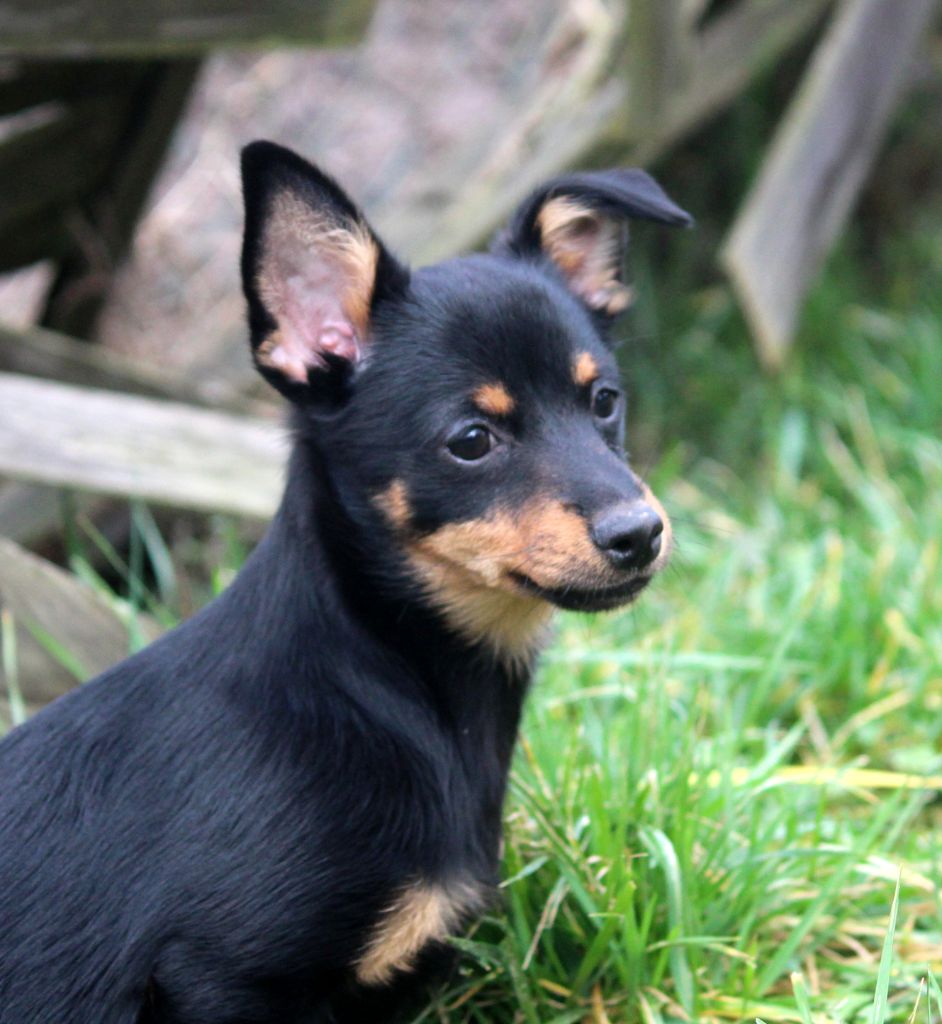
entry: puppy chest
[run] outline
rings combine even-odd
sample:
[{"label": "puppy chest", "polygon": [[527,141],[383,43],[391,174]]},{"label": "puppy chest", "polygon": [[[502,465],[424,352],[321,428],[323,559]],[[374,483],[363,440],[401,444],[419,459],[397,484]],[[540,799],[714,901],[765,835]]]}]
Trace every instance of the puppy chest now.
[{"label": "puppy chest", "polygon": [[362,953],[355,966],[356,979],[362,984],[375,986],[389,982],[397,972],[410,970],[421,952],[429,943],[440,942],[455,932],[466,919],[482,908],[486,901],[486,887],[472,881],[457,881],[449,883],[414,883],[402,890],[390,903],[370,932]]}]

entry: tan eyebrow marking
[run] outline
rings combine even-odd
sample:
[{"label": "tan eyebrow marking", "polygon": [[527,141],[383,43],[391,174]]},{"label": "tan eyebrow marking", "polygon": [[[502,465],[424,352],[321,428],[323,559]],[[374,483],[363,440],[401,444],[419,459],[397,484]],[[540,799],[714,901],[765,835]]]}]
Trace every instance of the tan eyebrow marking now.
[{"label": "tan eyebrow marking", "polygon": [[577,386],[582,387],[589,385],[599,376],[599,369],[595,359],[588,351],[584,351],[574,360],[572,368],[572,376],[573,380]]},{"label": "tan eyebrow marking", "polygon": [[505,386],[498,382],[483,384],[473,392],[472,399],[479,409],[486,414],[497,416],[507,416],[515,409],[515,401]]}]

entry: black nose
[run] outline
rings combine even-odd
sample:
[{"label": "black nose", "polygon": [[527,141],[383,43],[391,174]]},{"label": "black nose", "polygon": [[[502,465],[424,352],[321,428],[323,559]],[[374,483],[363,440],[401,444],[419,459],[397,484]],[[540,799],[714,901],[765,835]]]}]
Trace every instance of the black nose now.
[{"label": "black nose", "polygon": [[620,570],[641,569],[649,565],[657,556],[661,548],[663,529],[663,523],[659,515],[648,505],[640,501],[629,504],[617,505],[602,512],[593,521],[591,527],[592,538],[596,545],[614,567]]}]

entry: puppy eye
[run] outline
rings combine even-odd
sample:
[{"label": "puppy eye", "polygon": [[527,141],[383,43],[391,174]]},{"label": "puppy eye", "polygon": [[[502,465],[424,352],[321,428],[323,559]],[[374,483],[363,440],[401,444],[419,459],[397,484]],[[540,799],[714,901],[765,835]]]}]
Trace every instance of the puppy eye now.
[{"label": "puppy eye", "polygon": [[494,437],[488,428],[479,424],[475,424],[466,428],[447,442],[447,448],[457,459],[470,462],[480,460],[490,452],[494,444]]},{"label": "puppy eye", "polygon": [[595,394],[592,401],[592,411],[594,416],[601,420],[608,420],[613,416],[618,407],[619,393],[609,388],[601,388]]}]

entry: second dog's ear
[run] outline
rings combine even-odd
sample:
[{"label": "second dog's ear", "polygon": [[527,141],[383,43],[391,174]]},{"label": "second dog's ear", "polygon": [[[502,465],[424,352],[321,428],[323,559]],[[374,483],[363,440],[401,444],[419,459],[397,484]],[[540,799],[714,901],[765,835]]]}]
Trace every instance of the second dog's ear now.
[{"label": "second dog's ear", "polygon": [[335,182],[294,153],[269,142],[255,142],[242,151],[242,172],[245,207],[245,229],[242,260],[243,286],[248,303],[252,350],[256,365],[265,378],[289,398],[301,402],[324,401],[336,403],[345,391],[352,373],[367,356],[371,342],[370,317],[376,300],[406,288],[409,273],[388,254],[357,208]]},{"label": "second dog's ear", "polygon": [[506,229],[495,240],[494,251],[522,257],[546,256],[554,263],[571,288],[592,310],[605,316],[616,316],[630,304],[630,289],[622,282],[622,268],[627,242],[627,220],[642,219],[673,226],[688,226],[692,218],[673,202],[647,173],[638,169],[616,169],[562,176],[547,182],[519,206]]}]

